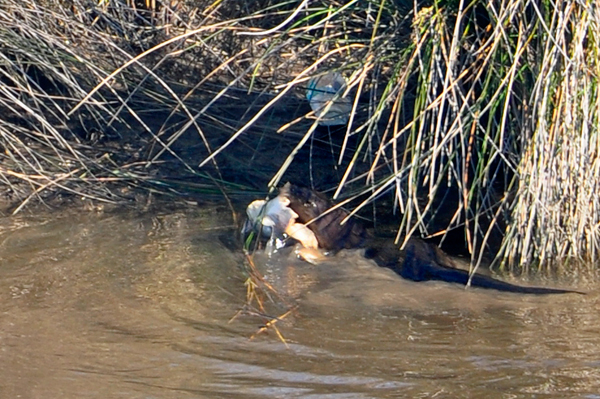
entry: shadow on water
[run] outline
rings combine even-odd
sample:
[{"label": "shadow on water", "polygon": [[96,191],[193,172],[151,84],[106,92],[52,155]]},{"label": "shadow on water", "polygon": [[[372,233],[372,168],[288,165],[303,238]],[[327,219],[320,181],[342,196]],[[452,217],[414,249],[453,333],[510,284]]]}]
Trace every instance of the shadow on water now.
[{"label": "shadow on water", "polygon": [[230,230],[228,214],[213,208],[155,212],[69,213],[2,219],[0,230],[0,397],[47,398],[266,398],[519,397],[600,397],[600,326],[597,289],[587,296],[563,295],[540,297],[464,289],[441,283],[414,283],[401,280],[387,269],[381,269],[352,252],[345,252],[317,267],[302,263],[285,252],[271,259],[257,255],[256,260],[267,277],[280,291],[297,302],[299,311],[279,325],[289,344],[288,348],[272,334],[249,339],[261,322],[248,316],[230,321],[245,301],[240,251],[225,247],[215,237]]}]

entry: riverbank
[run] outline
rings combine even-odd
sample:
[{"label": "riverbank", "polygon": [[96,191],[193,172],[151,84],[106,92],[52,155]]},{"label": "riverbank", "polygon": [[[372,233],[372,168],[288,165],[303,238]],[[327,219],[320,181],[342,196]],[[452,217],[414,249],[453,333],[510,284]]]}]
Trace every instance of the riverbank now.
[{"label": "riverbank", "polygon": [[[474,263],[492,253],[498,267],[525,272],[580,264],[596,266],[600,199],[598,164],[598,92],[597,13],[586,3],[547,4],[533,14],[526,3],[504,8],[516,11],[499,15],[494,4],[474,3],[463,9],[436,2],[421,3],[336,1],[332,2],[223,1],[165,2],[110,1],[97,4],[64,1],[24,2],[9,0],[0,7],[0,44],[3,49],[0,84],[0,181],[14,213],[34,202],[50,201],[53,197],[72,196],[99,202],[128,203],[134,190],[184,197],[227,198],[263,193],[290,180],[323,191],[361,211],[363,217],[397,215],[400,236],[435,237],[468,253]],[[309,81],[333,72],[346,82],[347,91],[337,94],[353,107],[346,126],[321,126],[306,98]],[[564,25],[555,21],[569,9]]]}]

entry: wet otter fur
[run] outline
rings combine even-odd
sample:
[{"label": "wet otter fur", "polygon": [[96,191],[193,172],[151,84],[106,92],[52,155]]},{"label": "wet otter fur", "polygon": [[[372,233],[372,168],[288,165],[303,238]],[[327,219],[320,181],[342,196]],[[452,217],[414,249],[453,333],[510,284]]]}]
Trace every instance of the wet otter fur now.
[{"label": "wet otter fur", "polygon": [[[342,226],[340,222],[350,214],[341,208],[331,209],[334,205],[325,195],[306,188],[287,183],[280,191],[280,195],[287,197],[290,201],[289,207],[298,214],[297,222],[306,224],[314,233],[321,248],[335,252],[344,249],[365,248],[365,257],[372,259],[380,266],[392,269],[402,277],[416,282],[435,280],[467,285],[469,278],[469,272],[452,266],[451,258],[436,246],[418,239],[410,239],[404,250],[400,250],[393,242],[379,240],[370,236],[363,225],[354,218],[350,218]],[[471,278],[470,286],[509,292],[542,295],[549,294],[584,293],[570,290],[536,287],[519,286],[476,273]]]}]

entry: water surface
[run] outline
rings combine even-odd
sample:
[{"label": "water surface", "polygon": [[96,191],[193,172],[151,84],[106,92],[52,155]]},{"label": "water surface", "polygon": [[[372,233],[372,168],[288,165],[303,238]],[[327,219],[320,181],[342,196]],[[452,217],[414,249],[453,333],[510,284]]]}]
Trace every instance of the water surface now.
[{"label": "water surface", "polygon": [[600,398],[600,321],[598,315],[598,291],[592,287],[589,295],[532,296],[462,288],[441,283],[410,283],[348,251],[325,263],[314,267],[283,253],[272,259],[256,254],[255,263],[286,300],[297,305],[296,311],[277,324],[287,343],[282,343],[272,329],[251,339],[264,322],[258,317],[243,314],[231,320],[245,303],[246,288],[240,266],[244,260],[240,251],[229,249],[218,236],[231,234],[227,210],[190,208],[178,210],[92,213],[73,212],[3,218],[0,224],[0,398],[414,398],[418,397],[483,398]]}]

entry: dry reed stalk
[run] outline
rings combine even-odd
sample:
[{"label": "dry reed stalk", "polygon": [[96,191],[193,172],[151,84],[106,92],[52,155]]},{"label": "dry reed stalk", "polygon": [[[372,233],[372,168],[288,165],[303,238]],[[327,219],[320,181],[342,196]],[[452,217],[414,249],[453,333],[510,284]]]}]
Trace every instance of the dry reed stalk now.
[{"label": "dry reed stalk", "polygon": [[534,84],[529,113],[529,127],[524,138],[524,153],[519,166],[519,186],[513,214],[514,221],[506,232],[512,245],[506,251],[507,256],[516,263],[527,265],[534,263],[541,265],[571,258],[587,262],[598,261],[600,205],[599,113],[600,107],[600,59],[596,44],[599,39],[600,17],[597,8],[588,3],[563,2],[539,11],[549,13],[541,37],[548,39],[539,43],[540,53],[539,73]]}]

